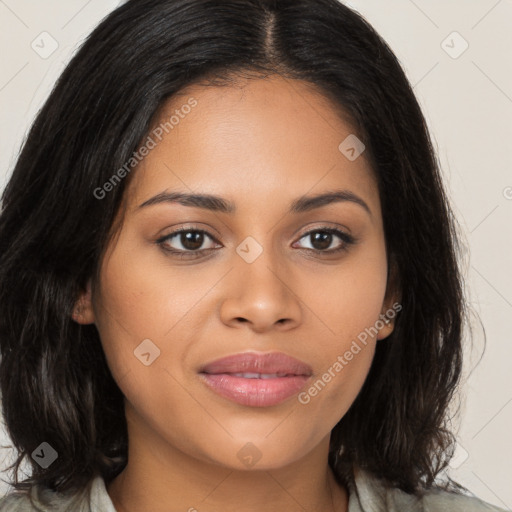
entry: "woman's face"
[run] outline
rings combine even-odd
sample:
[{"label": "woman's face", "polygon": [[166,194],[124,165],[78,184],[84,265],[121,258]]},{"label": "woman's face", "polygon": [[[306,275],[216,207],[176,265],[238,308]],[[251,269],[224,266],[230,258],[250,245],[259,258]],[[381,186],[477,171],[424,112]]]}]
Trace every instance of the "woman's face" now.
[{"label": "woman's face", "polygon": [[[91,301],[81,321],[96,323],[111,372],[126,398],[126,412],[130,434],[144,437],[158,455],[171,448],[198,459],[240,469],[255,465],[259,470],[285,466],[327,441],[331,430],[355,400],[369,370],[377,341],[389,335],[393,327],[382,322],[380,315],[391,308],[394,298],[387,294],[387,261],[378,189],[368,163],[351,130],[325,98],[302,82],[273,77],[266,80],[250,80],[236,87],[191,86],[166,104],[146,155],[133,173],[125,198],[127,207],[118,237],[111,242],[102,261],[99,280],[81,302]],[[215,196],[220,199],[185,199],[189,195]],[[326,193],[341,195],[323,200],[310,200]],[[166,194],[184,194],[180,201]],[[178,229],[187,229],[186,233],[173,235]]]}]

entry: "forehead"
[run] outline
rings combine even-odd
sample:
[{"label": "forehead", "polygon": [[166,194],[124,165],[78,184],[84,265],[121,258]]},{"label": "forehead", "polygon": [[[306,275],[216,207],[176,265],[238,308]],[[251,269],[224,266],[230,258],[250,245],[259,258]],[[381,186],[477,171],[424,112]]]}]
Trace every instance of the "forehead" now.
[{"label": "forehead", "polygon": [[296,80],[274,77],[265,79],[238,80],[235,84],[219,86],[195,84],[184,89],[165,103],[159,111],[149,135],[153,140],[152,148],[138,166],[130,186],[134,201],[142,202],[152,194],[175,189],[215,194],[227,197],[238,203],[241,197],[246,205],[271,198],[283,202],[307,194],[335,188],[346,188],[378,205],[378,197],[373,172],[364,154],[352,161],[340,149],[340,144],[357,135],[342,108],[330,101],[310,84]]}]

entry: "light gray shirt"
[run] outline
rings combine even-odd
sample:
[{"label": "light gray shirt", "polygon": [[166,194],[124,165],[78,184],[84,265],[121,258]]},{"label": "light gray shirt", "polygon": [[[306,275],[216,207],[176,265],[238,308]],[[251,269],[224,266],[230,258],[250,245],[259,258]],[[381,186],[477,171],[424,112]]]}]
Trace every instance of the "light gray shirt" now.
[{"label": "light gray shirt", "polygon": [[[349,487],[349,501],[348,512],[512,512],[490,505],[477,498],[441,490],[431,490],[421,498],[417,498],[398,489],[390,489],[383,486],[379,481],[361,470],[355,472],[355,487]],[[90,491],[83,496],[58,494],[46,489],[34,487],[31,493],[37,508],[31,504],[29,497],[26,493],[12,492],[0,500],[0,512],[116,512],[112,502],[107,492],[104,479],[98,476],[92,480]],[[188,512],[175,510],[169,507],[169,512]]]}]

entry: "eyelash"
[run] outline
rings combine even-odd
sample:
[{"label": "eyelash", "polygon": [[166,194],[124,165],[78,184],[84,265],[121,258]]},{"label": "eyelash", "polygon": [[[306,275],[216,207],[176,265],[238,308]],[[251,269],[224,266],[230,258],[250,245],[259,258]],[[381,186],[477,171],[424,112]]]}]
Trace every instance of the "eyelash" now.
[{"label": "eyelash", "polygon": [[[171,233],[160,238],[156,242],[163,250],[180,258],[193,258],[201,253],[208,251],[212,251],[216,249],[186,250],[178,250],[167,247],[165,243],[181,233],[201,233],[207,236],[214,242],[219,243],[211,234],[206,231],[201,229],[185,228],[179,228]],[[335,228],[327,227],[321,227],[307,232],[302,235],[299,240],[317,232],[333,234],[339,237],[344,243],[336,249],[324,250],[305,248],[304,249],[308,251],[311,251],[316,254],[333,254],[348,251],[349,247],[357,242],[356,238],[346,233]]]}]

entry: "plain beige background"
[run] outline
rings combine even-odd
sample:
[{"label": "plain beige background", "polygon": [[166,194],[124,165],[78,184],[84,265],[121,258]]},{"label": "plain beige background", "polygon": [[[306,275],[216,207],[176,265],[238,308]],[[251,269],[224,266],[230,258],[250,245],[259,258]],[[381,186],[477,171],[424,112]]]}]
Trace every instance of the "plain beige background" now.
[{"label": "plain beige background", "polygon": [[[512,509],[512,445],[510,438],[512,423],[512,391],[511,380],[512,338],[509,333],[512,310],[512,228],[512,30],[512,0],[351,0],[348,4],[364,15],[395,51],[413,85],[430,126],[454,209],[464,231],[469,251],[464,264],[468,298],[481,321],[475,316],[473,345],[466,349],[466,376],[458,434],[459,446],[448,474],[480,497],[503,508]],[[72,53],[101,19],[120,3],[113,0],[70,0],[66,1],[0,0],[0,191],[4,187],[27,129]],[[12,456],[10,450],[0,450],[0,471]],[[1,444],[9,444],[8,436],[0,432]],[[480,362],[484,343],[484,330],[487,340],[486,350]],[[0,483],[0,496],[10,488]]]}]

